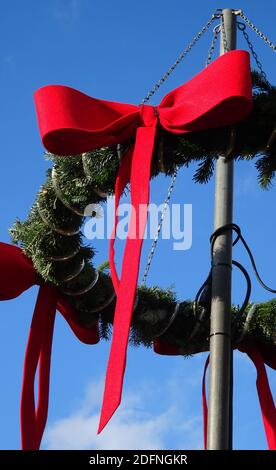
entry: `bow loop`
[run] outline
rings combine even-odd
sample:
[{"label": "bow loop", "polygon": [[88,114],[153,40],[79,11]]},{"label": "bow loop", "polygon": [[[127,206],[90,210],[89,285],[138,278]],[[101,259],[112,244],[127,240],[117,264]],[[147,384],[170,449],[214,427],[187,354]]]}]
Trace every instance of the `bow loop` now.
[{"label": "bow loop", "polygon": [[249,54],[245,51],[239,51],[235,50],[225,54],[215,61],[192,79],[176,89],[167,94],[161,101],[159,108],[161,124],[167,131],[178,134],[180,133],[195,132],[222,126],[230,125],[244,119],[250,112],[252,108],[252,89]]},{"label": "bow loop", "polygon": [[1,279],[0,286],[0,300],[9,300],[17,297],[26,290],[38,283],[36,272],[30,259],[29,259],[23,254],[22,250],[14,246],[1,242],[0,243],[0,258],[1,270],[3,274],[0,278]]},{"label": "bow loop", "polygon": [[40,88],[36,91],[34,96],[40,131],[43,143],[47,150],[58,155],[75,155],[97,148],[119,144],[129,140],[129,135],[134,134],[139,121],[139,107],[131,104],[125,104],[102,100],[93,98],[81,92],[70,87],[58,85],[51,85]]}]

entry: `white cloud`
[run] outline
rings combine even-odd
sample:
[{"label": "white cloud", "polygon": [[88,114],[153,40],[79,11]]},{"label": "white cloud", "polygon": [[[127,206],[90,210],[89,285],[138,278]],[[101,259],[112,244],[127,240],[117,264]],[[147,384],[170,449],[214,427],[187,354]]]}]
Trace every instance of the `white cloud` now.
[{"label": "white cloud", "polygon": [[156,383],[139,384],[139,396],[133,389],[126,392],[121,406],[104,431],[98,437],[97,432],[99,417],[99,409],[102,395],[103,381],[99,383],[90,383],[85,392],[78,409],[68,416],[60,419],[50,425],[45,435],[43,448],[50,449],[74,449],[123,450],[130,449],[134,450],[143,449],[183,449],[183,441],[186,449],[202,448],[202,429],[200,417],[193,417],[193,410],[187,407],[188,399],[183,392],[186,387],[181,378],[172,378],[165,384],[161,384],[156,391]]}]

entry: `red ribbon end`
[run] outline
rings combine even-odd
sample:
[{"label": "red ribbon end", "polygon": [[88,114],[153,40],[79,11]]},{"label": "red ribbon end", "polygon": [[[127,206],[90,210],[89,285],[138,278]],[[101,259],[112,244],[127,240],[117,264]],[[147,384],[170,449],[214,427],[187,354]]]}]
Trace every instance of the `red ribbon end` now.
[{"label": "red ribbon end", "polygon": [[99,424],[97,432],[97,436],[98,435],[100,434],[111,419],[113,415],[116,411],[120,404],[121,400],[119,400],[116,405],[115,405],[107,410],[104,410],[103,408],[101,415]]}]

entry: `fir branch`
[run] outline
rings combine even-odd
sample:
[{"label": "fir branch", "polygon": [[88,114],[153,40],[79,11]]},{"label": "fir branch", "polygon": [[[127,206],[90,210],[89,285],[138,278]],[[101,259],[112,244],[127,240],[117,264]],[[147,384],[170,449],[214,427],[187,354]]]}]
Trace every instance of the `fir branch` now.
[{"label": "fir branch", "polygon": [[276,163],[275,156],[267,155],[263,155],[255,164],[255,165],[258,171],[258,180],[261,187],[262,188],[267,190],[271,187],[273,178],[275,177]]},{"label": "fir branch", "polygon": [[209,181],[213,174],[214,170],[214,160],[211,158],[205,158],[198,166],[198,167],[193,177],[193,180],[197,183],[202,183],[200,184],[206,183]]}]

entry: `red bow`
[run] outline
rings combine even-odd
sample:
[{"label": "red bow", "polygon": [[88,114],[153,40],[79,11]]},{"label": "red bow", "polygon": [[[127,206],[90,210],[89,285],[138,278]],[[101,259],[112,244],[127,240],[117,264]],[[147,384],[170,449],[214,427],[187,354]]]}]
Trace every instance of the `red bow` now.
[{"label": "red bow", "polygon": [[[98,148],[136,140],[134,148],[125,156],[117,177],[115,191],[115,209],[117,210],[121,194],[126,183],[130,180],[131,186],[131,201],[133,207],[123,261],[121,279],[117,275],[114,262],[114,236],[111,240],[110,253],[110,262],[112,278],[117,295],[117,301],[114,320],[114,329],[106,379],[104,397],[99,432],[103,429],[120,403],[129,332],[138,276],[142,241],[148,213],[139,214],[139,207],[148,207],[151,164],[157,125],[169,132],[180,134],[233,124],[245,118],[252,108],[252,96],[249,54],[244,51],[233,51],[220,57],[190,81],[171,92],[163,98],[160,105],[155,107],[147,105],[137,106],[94,99],[74,89],[63,86],[47,86],[38,90],[35,94],[35,100],[40,130],[44,145],[50,152],[60,155],[72,155]],[[117,216],[115,211],[115,226],[113,236],[116,232]]]},{"label": "red bow", "polygon": [[[76,322],[76,315],[72,308],[59,296],[58,290],[43,283],[40,287],[29,335],[25,357],[21,401],[21,437],[23,450],[34,450],[39,449],[47,419],[48,408],[51,354],[55,316],[56,308],[61,313],[79,340],[87,344],[96,344],[99,340],[99,336],[97,326],[90,329],[79,326]],[[39,282],[31,260],[26,257],[19,248],[0,242],[0,263],[1,267],[0,280],[0,300],[7,300],[17,297],[23,292]],[[38,404],[36,409],[35,405],[34,384],[36,371],[39,364],[38,393]]]}]

